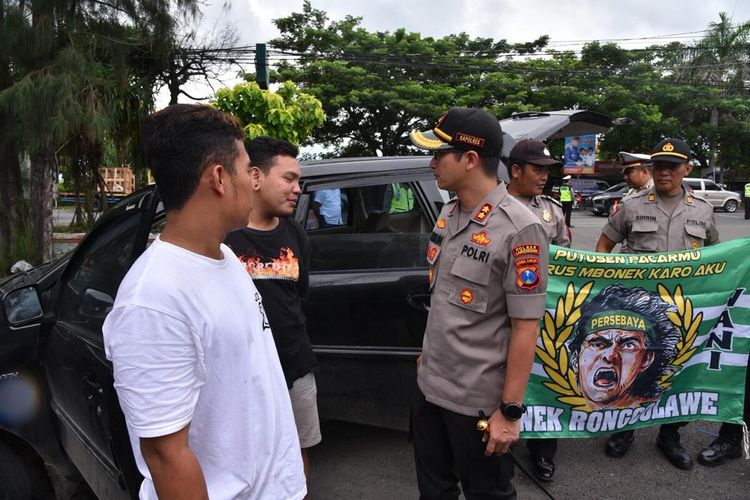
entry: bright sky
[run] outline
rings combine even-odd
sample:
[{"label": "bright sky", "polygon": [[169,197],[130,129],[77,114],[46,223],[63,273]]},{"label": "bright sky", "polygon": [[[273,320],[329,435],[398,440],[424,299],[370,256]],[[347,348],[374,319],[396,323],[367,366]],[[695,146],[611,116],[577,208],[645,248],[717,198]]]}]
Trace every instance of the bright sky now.
[{"label": "bright sky", "polygon": [[[438,37],[463,31],[473,36],[491,37],[497,39],[505,38],[512,42],[525,42],[547,33],[553,41],[637,37],[705,30],[709,22],[718,20],[718,13],[722,11],[734,16],[735,22],[750,19],[750,2],[734,0],[580,0],[576,1],[554,0],[414,0],[407,2],[400,0],[338,1],[328,0],[313,0],[313,7],[327,12],[330,19],[341,19],[348,14],[363,17],[362,25],[370,30],[392,31],[401,27],[430,36]],[[249,43],[264,42],[279,35],[271,20],[302,9],[302,0],[235,0],[231,1],[209,0],[210,4],[205,9],[204,21],[222,18],[237,22],[243,41]],[[225,3],[231,7],[228,15],[222,12]]]},{"label": "bright sky", "polygon": [[[618,41],[621,46],[632,48],[671,40],[689,41],[699,36],[709,23],[718,21],[719,12],[727,12],[738,23],[750,20],[750,2],[735,0],[523,0],[396,0],[338,1],[330,0],[312,0],[313,7],[327,12],[330,19],[339,20],[348,15],[361,16],[364,28],[373,31],[393,31],[402,27],[426,36],[440,37],[464,31],[473,37],[489,37],[499,40],[504,38],[511,42],[528,42],[546,34],[551,38],[551,48],[580,50],[581,44],[561,42],[649,37],[678,34],[683,35],[666,39]],[[279,35],[272,20],[302,9],[303,0],[206,0],[201,9],[203,14],[198,23],[199,31],[209,31],[218,24],[234,23],[237,27],[240,46],[270,41]],[[192,94],[208,95],[207,89],[203,86],[193,89]],[[232,84],[236,81],[229,74],[224,83]],[[158,107],[168,104],[163,95]],[[189,101],[184,95],[180,102]]]}]

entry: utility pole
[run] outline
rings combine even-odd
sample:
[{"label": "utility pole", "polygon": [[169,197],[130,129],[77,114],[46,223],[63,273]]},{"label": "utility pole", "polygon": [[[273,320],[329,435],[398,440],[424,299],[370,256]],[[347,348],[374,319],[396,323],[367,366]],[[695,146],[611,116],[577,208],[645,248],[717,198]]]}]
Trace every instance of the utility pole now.
[{"label": "utility pole", "polygon": [[261,89],[267,90],[269,86],[269,82],[267,62],[267,58],[266,43],[257,43],[256,46],[255,60],[256,78],[256,82]]}]

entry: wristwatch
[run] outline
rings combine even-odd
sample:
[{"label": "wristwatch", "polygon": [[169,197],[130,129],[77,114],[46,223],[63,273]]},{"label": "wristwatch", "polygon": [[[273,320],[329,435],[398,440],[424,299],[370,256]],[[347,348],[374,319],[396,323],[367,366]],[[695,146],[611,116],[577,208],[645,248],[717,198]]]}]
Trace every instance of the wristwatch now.
[{"label": "wristwatch", "polygon": [[501,412],[506,419],[510,421],[516,421],[521,419],[526,410],[526,406],[525,405],[513,402],[507,403],[501,401],[500,410]]}]

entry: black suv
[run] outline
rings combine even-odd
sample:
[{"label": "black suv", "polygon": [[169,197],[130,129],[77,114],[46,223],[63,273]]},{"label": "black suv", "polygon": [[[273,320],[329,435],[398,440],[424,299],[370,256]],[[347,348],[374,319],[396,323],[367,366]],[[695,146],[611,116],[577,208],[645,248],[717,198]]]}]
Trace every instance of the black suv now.
[{"label": "black suv", "polygon": [[608,215],[614,204],[619,203],[630,188],[627,183],[623,182],[615,185],[603,191],[597,192],[591,195],[587,204],[595,215]]},{"label": "black suv", "polygon": [[[120,283],[130,266],[162,229],[165,215],[156,186],[147,186],[104,213],[76,249],[58,261],[0,281],[0,486],[0,499],[42,498],[51,488],[59,498],[70,498],[83,482],[101,499],[137,498],[141,478],[135,466],[124,420],[113,385],[112,367],[105,357],[101,328]],[[310,337],[319,361],[317,379],[321,417],[402,429],[407,427],[409,406],[415,387],[415,361],[420,352],[428,307],[426,247],[433,226],[448,194],[437,189],[427,156],[344,159],[312,162],[303,166],[302,191],[294,217],[307,229],[313,247],[309,297],[304,305]],[[584,111],[519,114],[501,122],[506,136],[504,151],[506,155],[517,139],[527,137],[546,139],[589,132],[606,132],[613,124],[608,117]],[[339,189],[344,223],[333,227],[318,228],[311,209],[314,192],[325,189]],[[7,412],[9,387],[27,403]],[[408,193],[409,203],[395,206],[392,199],[396,193]]]}]

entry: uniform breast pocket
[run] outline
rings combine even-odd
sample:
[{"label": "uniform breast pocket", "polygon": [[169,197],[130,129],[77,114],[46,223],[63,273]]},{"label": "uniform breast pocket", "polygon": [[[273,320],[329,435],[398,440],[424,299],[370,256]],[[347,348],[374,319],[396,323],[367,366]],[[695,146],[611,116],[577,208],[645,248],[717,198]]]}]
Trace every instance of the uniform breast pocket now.
[{"label": "uniform breast pocket", "polygon": [[637,220],[633,222],[631,232],[628,239],[628,246],[633,252],[640,253],[645,253],[656,252],[658,245],[658,223],[655,221]]},{"label": "uniform breast pocket", "polygon": [[464,257],[459,256],[454,263],[451,269],[451,286],[448,291],[449,295],[449,302],[461,308],[481,313],[485,312],[487,308],[488,291],[488,287],[491,271],[490,266]]},{"label": "uniform breast pocket", "polygon": [[685,239],[685,249],[693,249],[703,247],[706,237],[706,229],[702,226],[690,224],[685,224],[685,231],[684,235]]}]

